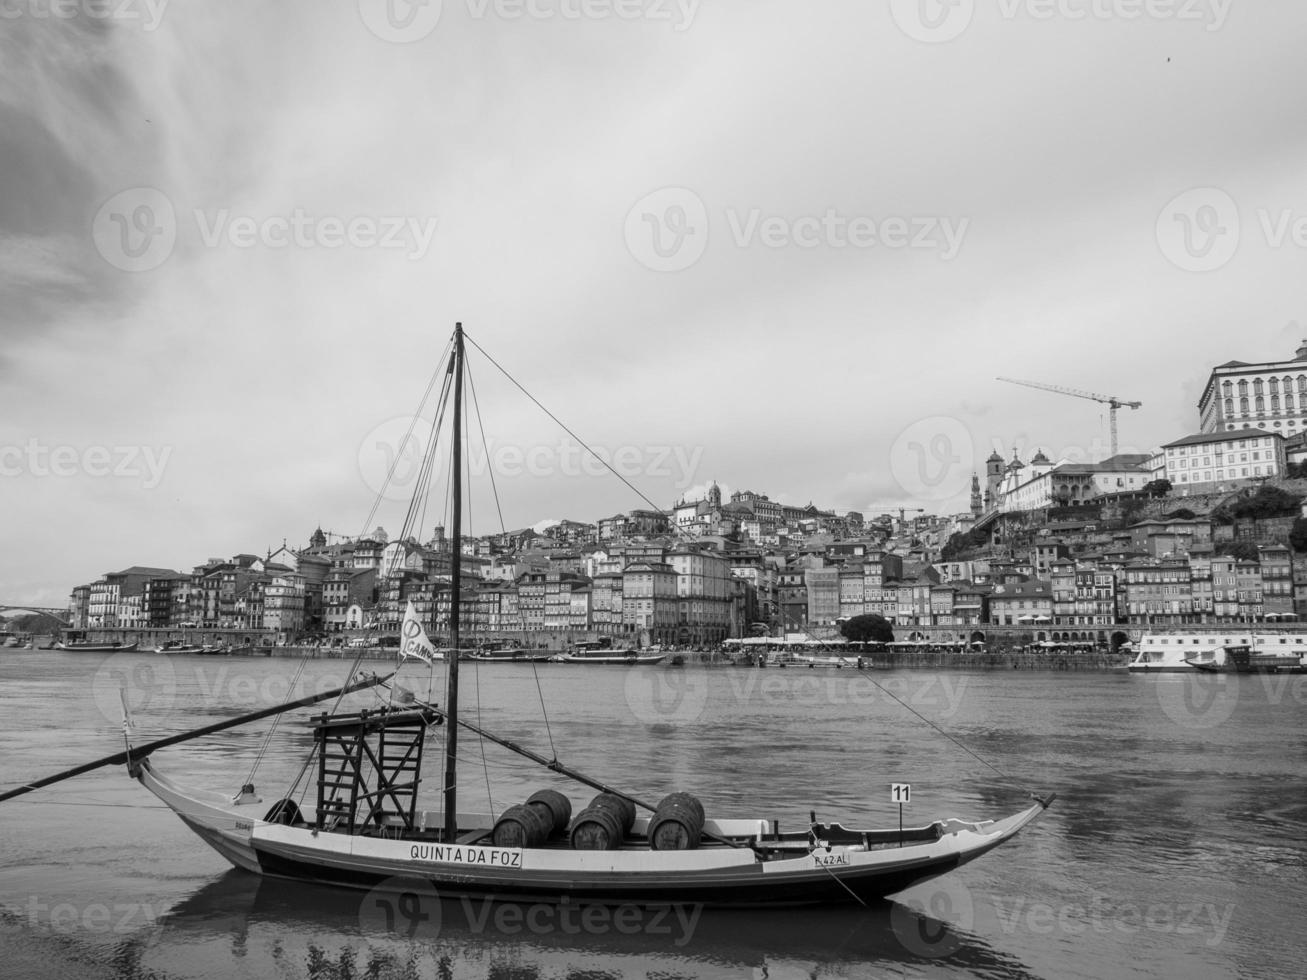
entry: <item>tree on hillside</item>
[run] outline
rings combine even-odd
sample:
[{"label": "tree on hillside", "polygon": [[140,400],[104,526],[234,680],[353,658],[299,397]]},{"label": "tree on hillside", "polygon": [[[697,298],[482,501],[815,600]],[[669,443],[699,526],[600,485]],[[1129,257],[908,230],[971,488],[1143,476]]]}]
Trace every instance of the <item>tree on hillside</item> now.
[{"label": "tree on hillside", "polygon": [[1215,549],[1217,554],[1226,555],[1242,561],[1255,561],[1259,559],[1259,554],[1255,545],[1245,541],[1235,541],[1222,544]]},{"label": "tree on hillside", "polygon": [[871,642],[888,643],[893,641],[893,629],[888,620],[877,614],[862,614],[843,621],[840,625],[840,632],[847,639],[853,642]]},{"label": "tree on hillside", "polygon": [[1302,497],[1269,485],[1262,485],[1255,494],[1248,498],[1237,502],[1231,507],[1231,511],[1237,519],[1259,519],[1285,516],[1299,513]]},{"label": "tree on hillside", "polygon": [[1307,551],[1307,518],[1299,517],[1293,524],[1289,536],[1289,543],[1295,552],[1302,552]]},{"label": "tree on hillside", "polygon": [[1172,482],[1165,478],[1160,478],[1151,481],[1142,488],[1143,492],[1150,497],[1159,498],[1167,496],[1172,491]]}]

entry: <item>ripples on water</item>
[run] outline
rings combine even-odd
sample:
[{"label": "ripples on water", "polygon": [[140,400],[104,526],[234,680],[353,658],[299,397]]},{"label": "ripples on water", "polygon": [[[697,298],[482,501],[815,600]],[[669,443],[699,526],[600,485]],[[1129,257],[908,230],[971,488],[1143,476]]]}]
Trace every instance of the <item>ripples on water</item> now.
[{"label": "ripples on water", "polygon": [[[850,672],[714,670],[676,673],[543,665],[537,677],[550,713],[543,723],[536,674],[526,665],[494,665],[465,673],[463,711],[487,727],[647,798],[687,788],[716,813],[774,817],[792,829],[806,824],[808,811],[852,825],[895,825],[888,783],[913,783],[909,823],[946,815],[991,818],[1021,808],[1025,789],[1059,792],[1058,804],[1016,840],[966,868],[869,909],[702,913],[691,926],[641,920],[630,936],[613,920],[585,929],[558,920],[536,931],[478,906],[440,902],[435,933],[409,939],[381,926],[362,896],[235,873],[120,769],[104,769],[0,806],[0,932],[5,976],[145,978],[569,978],[984,976],[995,977],[1269,977],[1299,975],[1303,951],[1298,915],[1307,898],[1304,685],[1227,677],[1219,694],[1236,702],[1220,722],[1175,708],[1176,679],[1119,674],[879,672],[871,676],[1002,772],[996,773],[930,728],[865,677]],[[139,742],[265,707],[284,695],[299,664],[286,661],[4,651],[0,656],[0,783],[9,786],[118,750],[122,743],[118,685],[126,677]],[[184,782],[235,792],[269,730],[264,722],[161,751],[157,759]],[[580,804],[590,793],[517,761],[464,735],[463,807],[502,807],[545,785],[564,789]],[[256,781],[267,802],[298,772],[311,741],[303,710],[279,723]],[[309,663],[296,696],[344,682],[344,663]],[[649,708],[650,678],[694,692],[660,716]],[[427,752],[427,787],[439,785],[437,744]]]}]

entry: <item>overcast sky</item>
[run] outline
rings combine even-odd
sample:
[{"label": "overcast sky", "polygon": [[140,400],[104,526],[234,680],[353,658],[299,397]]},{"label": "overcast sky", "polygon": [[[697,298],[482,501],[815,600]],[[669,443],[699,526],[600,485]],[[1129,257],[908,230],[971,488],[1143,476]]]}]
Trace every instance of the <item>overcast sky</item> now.
[{"label": "overcast sky", "polygon": [[[315,526],[354,535],[368,516],[384,459],[435,368],[455,321],[580,435],[609,454],[661,506],[714,480],[788,502],[875,513],[898,505],[962,511],[971,473],[994,448],[1084,459],[1107,455],[1107,411],[1097,403],[1000,383],[1003,375],[1143,401],[1120,415],[1122,449],[1146,450],[1198,429],[1196,401],[1210,367],[1225,360],[1288,359],[1307,330],[1300,286],[1307,252],[1307,190],[1303,179],[1306,4],[1239,0],[953,0],[790,0],[499,0],[280,2],[5,0],[0,9],[0,385],[0,600],[62,603],[72,586],[133,563],[189,568],[207,558],[304,543]],[[473,351],[472,367],[508,527],[565,517],[589,521],[644,504],[619,482],[586,474],[561,437]],[[486,480],[472,496],[474,530],[498,527]],[[374,521],[398,531],[403,505],[396,499]]]}]

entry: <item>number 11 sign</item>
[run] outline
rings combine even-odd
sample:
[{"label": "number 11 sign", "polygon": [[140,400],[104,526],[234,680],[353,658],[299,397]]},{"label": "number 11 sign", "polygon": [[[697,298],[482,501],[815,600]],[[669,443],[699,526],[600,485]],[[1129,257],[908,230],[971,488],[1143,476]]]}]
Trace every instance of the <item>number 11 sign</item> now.
[{"label": "number 11 sign", "polygon": [[893,803],[897,803],[899,808],[899,820],[900,842],[899,846],[903,847],[903,805],[910,802],[911,790],[910,784],[900,784],[896,783],[891,785],[891,799]]}]

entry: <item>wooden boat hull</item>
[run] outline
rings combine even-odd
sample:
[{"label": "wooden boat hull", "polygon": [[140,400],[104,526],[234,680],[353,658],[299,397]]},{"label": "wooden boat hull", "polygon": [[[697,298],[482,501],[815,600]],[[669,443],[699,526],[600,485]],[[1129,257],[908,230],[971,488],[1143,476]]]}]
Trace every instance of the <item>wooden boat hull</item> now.
[{"label": "wooden boat hull", "polygon": [[460,659],[467,661],[502,663],[533,662],[548,662],[553,654],[547,651],[530,651],[522,650],[509,652],[498,652],[486,654],[472,654]]},{"label": "wooden boat hull", "polygon": [[217,795],[186,792],[165,777],[147,760],[136,766],[140,782],[176,812],[197,834],[237,867],[264,875],[347,888],[401,890],[415,881],[426,882],[443,897],[470,897],[524,902],[661,905],[678,902],[726,907],[754,907],[841,904],[882,898],[959,867],[1007,841],[1043,812],[1043,802],[998,822],[944,822],[934,838],[868,849],[853,844],[798,851],[795,856],[761,860],[751,848],[707,847],[692,851],[653,851],[640,847],[613,851],[576,851],[563,848],[513,849],[317,832],[311,827],[269,823]]},{"label": "wooden boat hull", "polygon": [[55,644],[55,648],[61,650],[69,652],[135,652],[138,648],[138,642],[127,644],[79,644],[75,643],[69,644],[60,642]]},{"label": "wooden boat hull", "polygon": [[654,665],[661,663],[668,655],[664,653],[654,654],[628,654],[617,656],[585,656],[564,653],[557,657],[558,661],[563,663],[627,666]]}]

